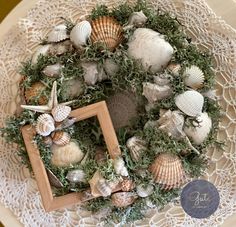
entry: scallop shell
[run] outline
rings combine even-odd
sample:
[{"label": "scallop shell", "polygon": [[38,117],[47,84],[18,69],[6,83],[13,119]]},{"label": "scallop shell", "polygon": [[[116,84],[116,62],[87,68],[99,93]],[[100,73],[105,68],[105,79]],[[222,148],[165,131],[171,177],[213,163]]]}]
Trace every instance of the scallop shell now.
[{"label": "scallop shell", "polygon": [[82,21],[75,25],[71,31],[70,35],[70,39],[72,43],[73,43],[75,47],[79,48],[84,45],[86,45],[87,41],[91,34],[92,30],[91,26],[89,22],[85,20],[86,21]]},{"label": "scallop shell", "polygon": [[206,112],[203,112],[196,120],[200,123],[194,127],[186,127],[185,126],[184,131],[188,137],[190,137],[194,143],[194,144],[199,145],[204,142],[204,141],[207,137],[211,130],[212,126],[212,121],[211,119]]},{"label": "scallop shell", "polygon": [[173,188],[178,188],[184,182],[185,178],[185,173],[180,158],[176,155],[167,153],[163,153],[159,155],[158,155],[153,163],[150,167],[150,169],[149,169],[153,176],[155,182],[160,184],[162,188],[162,189],[169,190]]},{"label": "scallop shell", "polygon": [[181,69],[181,65],[177,63],[170,63],[167,67],[167,68],[174,76],[178,76]]},{"label": "scallop shell", "polygon": [[32,64],[36,64],[38,60],[38,57],[41,55],[45,56],[49,53],[50,49],[52,46],[51,44],[46,44],[48,45],[39,46],[35,52],[34,53],[31,60]]},{"label": "scallop shell", "polygon": [[38,117],[36,125],[36,131],[39,135],[46,136],[51,135],[49,134],[55,130],[54,121],[54,120],[51,115],[44,113],[46,114],[42,114]]},{"label": "scallop shell", "polygon": [[130,192],[120,192],[112,194],[111,199],[112,203],[114,206],[122,208],[122,207],[126,207],[134,203],[134,202],[137,198],[137,197],[134,193]]},{"label": "scallop shell", "polygon": [[58,77],[60,75],[62,67],[63,67],[60,63],[56,63],[56,64],[46,66],[43,70],[42,72],[44,72],[42,73],[49,77]]},{"label": "scallop shell", "polygon": [[121,190],[125,192],[132,191],[135,187],[135,185],[134,181],[131,180],[127,178],[128,179],[124,179],[121,184]]},{"label": "scallop shell", "polygon": [[128,23],[128,26],[132,26],[139,27],[143,26],[146,22],[148,18],[145,15],[142,10],[138,12],[134,12],[130,15]]},{"label": "scallop shell", "polygon": [[122,157],[117,157],[114,161],[114,167],[116,174],[123,176],[128,176],[128,171],[126,167],[125,168],[125,163]]},{"label": "scallop shell", "polygon": [[76,170],[72,170],[67,173],[66,178],[67,180],[68,178],[69,182],[73,183],[86,182],[86,175],[84,171],[79,169],[74,169]]},{"label": "scallop shell", "polygon": [[62,183],[51,170],[47,169],[46,170],[48,177],[48,179],[50,183],[50,185],[55,187],[57,188],[61,188],[65,186],[62,184]]},{"label": "scallop shell", "polygon": [[66,132],[61,131],[57,131],[52,133],[52,137],[53,143],[57,144],[55,145],[63,146],[69,143],[70,141],[70,135]]},{"label": "scallop shell", "polygon": [[69,115],[71,111],[71,107],[62,105],[59,105],[55,107],[52,110],[52,114],[54,118],[54,119],[56,122],[60,122],[66,119]]},{"label": "scallop shell", "polygon": [[178,108],[183,112],[189,116],[195,117],[201,114],[204,102],[204,98],[199,92],[192,90],[188,90],[190,91],[185,91],[185,92],[179,95],[175,98],[175,103]]},{"label": "scallop shell", "polygon": [[204,75],[201,69],[198,67],[194,65],[191,66],[185,69],[184,74],[183,72],[184,83],[188,86],[194,89],[198,89],[198,88],[202,87],[204,80]]},{"label": "scallop shell", "polygon": [[146,149],[147,149],[146,146],[146,142],[143,140],[135,136],[132,137],[127,140],[126,145],[130,152],[131,157],[133,161],[139,161],[141,157],[141,156]]},{"label": "scallop shell", "polygon": [[142,185],[138,185],[136,189],[136,191],[138,195],[138,196],[143,198],[147,197],[152,194],[154,190],[154,186],[152,185],[148,185],[146,186]]},{"label": "scallop shell", "polygon": [[55,26],[52,31],[49,32],[47,37],[47,41],[50,42],[59,42],[64,40],[68,38],[69,38],[69,37],[67,33],[67,29],[66,25],[62,24]]},{"label": "scallop shell", "polygon": [[111,195],[112,191],[111,187],[110,187],[108,182],[104,179],[101,179],[97,182],[96,187],[99,192],[100,192],[103,197],[106,197]]},{"label": "scallop shell", "polygon": [[78,163],[79,162],[83,159],[84,155],[77,143],[70,141],[69,143],[64,146],[59,146],[54,144],[52,147],[52,152],[53,154],[51,159],[51,163],[56,166],[60,167],[64,167],[69,166],[72,164]]},{"label": "scallop shell", "polygon": [[122,27],[116,20],[111,17],[104,16],[96,19],[91,22],[92,29],[91,38],[92,43],[100,43],[104,45],[111,51],[112,51],[122,42],[124,38],[123,33],[123,29]]}]

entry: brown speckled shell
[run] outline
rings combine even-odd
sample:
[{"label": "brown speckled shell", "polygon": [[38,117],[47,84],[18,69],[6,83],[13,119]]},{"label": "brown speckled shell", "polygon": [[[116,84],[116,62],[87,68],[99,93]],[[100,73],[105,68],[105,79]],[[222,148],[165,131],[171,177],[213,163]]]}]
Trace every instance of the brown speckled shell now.
[{"label": "brown speckled shell", "polygon": [[126,207],[132,204],[133,204],[137,197],[137,196],[133,195],[135,194],[131,192],[120,192],[112,194],[111,198],[112,202],[113,205],[117,207]]},{"label": "brown speckled shell", "polygon": [[122,181],[121,186],[121,190],[125,192],[127,192],[132,191],[135,187],[135,183],[131,180],[127,178],[126,178]]},{"label": "brown speckled shell", "polygon": [[52,132],[52,137],[53,143],[55,143],[57,145],[63,146],[69,143],[70,141],[70,135],[68,133],[61,131],[57,131],[53,133]]}]

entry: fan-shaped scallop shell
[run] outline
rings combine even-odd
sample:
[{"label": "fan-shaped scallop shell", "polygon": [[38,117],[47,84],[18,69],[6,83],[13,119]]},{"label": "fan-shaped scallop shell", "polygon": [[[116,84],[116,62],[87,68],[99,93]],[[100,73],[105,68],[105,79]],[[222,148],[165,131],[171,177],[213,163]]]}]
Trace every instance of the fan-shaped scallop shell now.
[{"label": "fan-shaped scallop shell", "polygon": [[183,74],[184,82],[186,85],[194,89],[196,89],[200,88],[203,84],[205,77],[204,79],[204,75],[201,69],[198,67],[194,65],[191,66],[186,68]]},{"label": "fan-shaped scallop shell", "polygon": [[58,77],[60,75],[62,67],[63,67],[60,63],[56,63],[56,64],[46,66],[43,70],[42,72],[44,72],[42,73],[49,77]]},{"label": "fan-shaped scallop shell", "polygon": [[37,120],[36,128],[36,132],[40,135],[44,136],[48,136],[49,134],[55,130],[54,120],[51,115],[45,113],[45,114],[40,115]]},{"label": "fan-shaped scallop shell", "polygon": [[103,44],[111,51],[112,51],[121,43],[124,38],[123,33],[123,29],[121,25],[114,19],[112,17],[104,16],[96,19],[91,22],[92,30],[91,37],[91,41],[94,43],[99,43]]},{"label": "fan-shaped scallop shell", "polygon": [[132,204],[133,204],[137,197],[134,193],[130,192],[119,192],[112,194],[111,198],[112,202],[113,205],[117,207],[126,207]]},{"label": "fan-shaped scallop shell", "polygon": [[175,103],[178,108],[183,112],[189,116],[195,117],[201,114],[204,102],[204,98],[199,92],[192,90],[188,90],[190,91],[185,91],[185,92],[179,95],[175,98]]},{"label": "fan-shaped scallop shell", "polygon": [[108,182],[104,179],[101,179],[97,182],[96,187],[99,192],[100,192],[103,197],[106,197],[111,195],[112,191],[111,187],[110,187]]},{"label": "fan-shaped scallop shell", "polygon": [[185,178],[185,174],[180,158],[176,155],[167,153],[163,153],[163,154],[158,155],[153,163],[150,167],[150,169],[149,169],[153,176],[155,182],[160,184],[161,185],[163,189],[168,190],[174,188],[178,188],[183,183]]},{"label": "fan-shaped scallop shell", "polygon": [[86,175],[84,171],[79,169],[74,169],[76,170],[72,170],[67,173],[66,178],[67,180],[68,178],[69,182],[74,183],[82,182],[86,182]]},{"label": "fan-shaped scallop shell", "polygon": [[71,111],[71,107],[62,105],[59,105],[55,107],[52,110],[52,114],[54,118],[54,119],[56,122],[60,122],[66,119],[69,115]]},{"label": "fan-shaped scallop shell", "polygon": [[66,25],[62,24],[55,26],[52,31],[49,32],[47,37],[47,41],[50,42],[59,42],[64,40],[68,38],[69,38],[69,37],[67,33],[67,29]]},{"label": "fan-shaped scallop shell", "polygon": [[66,132],[61,131],[57,131],[52,133],[52,137],[53,143],[57,144],[55,145],[63,146],[69,143],[70,141],[70,135]]}]

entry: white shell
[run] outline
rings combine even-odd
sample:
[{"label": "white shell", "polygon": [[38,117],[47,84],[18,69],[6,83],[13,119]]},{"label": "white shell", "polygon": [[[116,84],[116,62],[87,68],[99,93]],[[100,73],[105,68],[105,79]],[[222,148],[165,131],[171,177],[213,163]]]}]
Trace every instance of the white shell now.
[{"label": "white shell", "polygon": [[49,134],[55,130],[54,120],[51,115],[45,113],[45,114],[40,115],[37,120],[36,128],[36,132],[40,135],[44,136],[48,136]]},{"label": "white shell", "polygon": [[75,46],[75,47],[79,48],[84,45],[86,45],[86,43],[91,34],[92,29],[90,24],[87,20],[83,21],[74,26],[72,30],[71,31],[70,35],[70,39]]},{"label": "white shell", "polygon": [[128,49],[128,55],[133,58],[141,61],[141,63],[145,70],[149,70],[153,73],[157,73],[156,72],[161,70],[166,67],[166,66],[171,59],[172,55],[174,51],[171,45],[157,32],[147,28],[139,28],[134,31],[134,32],[131,38],[128,43],[129,48]]},{"label": "white shell", "polygon": [[119,71],[119,67],[112,59],[108,58],[104,61],[104,65],[103,66],[105,71],[110,77],[115,76],[118,71]]},{"label": "white shell", "polygon": [[191,66],[185,69],[184,74],[183,72],[184,83],[188,86],[194,89],[200,88],[203,84],[205,77],[204,79],[204,75],[201,69],[198,67],[194,65]]},{"label": "white shell", "polygon": [[44,72],[42,73],[49,77],[56,77],[60,75],[62,67],[63,67],[60,63],[56,63],[56,64],[46,66],[43,70],[42,72]]},{"label": "white shell", "polygon": [[32,64],[36,64],[39,56],[41,55],[46,56],[49,52],[52,45],[50,44],[46,44],[48,45],[39,46],[35,52],[32,57]]},{"label": "white shell", "polygon": [[179,74],[180,69],[181,71],[181,65],[177,63],[170,63],[167,67],[167,68],[174,76],[178,76]]},{"label": "white shell", "polygon": [[85,182],[86,182],[86,175],[84,171],[79,169],[75,169],[77,170],[72,170],[67,173],[66,178],[67,179],[72,183]]},{"label": "white shell", "polygon": [[153,84],[148,82],[144,82],[143,85],[143,94],[147,99],[149,103],[153,103],[168,97],[172,94],[172,90],[170,86],[166,85],[162,86],[156,85],[158,84]]},{"label": "white shell", "polygon": [[199,145],[206,139],[211,130],[212,126],[212,121],[211,119],[206,112],[203,112],[196,120],[200,123],[194,127],[186,127],[185,126],[184,131],[188,137],[190,137],[194,143],[194,144]]},{"label": "white shell", "polygon": [[116,174],[123,176],[128,176],[128,171],[126,167],[125,168],[125,163],[122,157],[117,157],[114,161],[114,167]]},{"label": "white shell", "polygon": [[147,149],[145,145],[146,145],[146,142],[143,140],[135,136],[134,136],[130,138],[129,138],[126,143],[126,145],[130,152],[132,160],[135,161],[139,161],[139,159],[140,159],[143,152]]},{"label": "white shell", "polygon": [[63,146],[69,143],[70,141],[70,135],[66,132],[61,131],[57,131],[52,133],[52,137],[53,143],[57,144],[55,145]]},{"label": "white shell", "polygon": [[67,28],[66,25],[62,24],[59,25],[55,26],[52,31],[48,33],[47,40],[49,42],[59,42],[64,40],[70,37],[68,36],[67,32]]},{"label": "white shell", "polygon": [[112,191],[111,187],[110,187],[108,182],[104,179],[100,179],[100,181],[99,179],[96,185],[97,190],[100,192],[103,197],[106,197],[111,195]]},{"label": "white shell", "polygon": [[145,15],[142,10],[138,12],[134,12],[130,15],[128,23],[128,26],[132,26],[139,27],[143,26],[146,22],[148,18]]},{"label": "white shell", "polygon": [[139,197],[147,197],[153,193],[154,189],[153,185],[147,185],[145,188],[143,185],[139,185],[136,187],[136,191]]},{"label": "white shell", "polygon": [[188,91],[186,91],[175,98],[175,103],[178,108],[183,112],[189,116],[195,117],[201,114],[204,102],[204,98],[199,92],[192,90]]},{"label": "white shell", "polygon": [[52,114],[54,118],[54,119],[56,122],[60,122],[66,119],[69,115],[71,111],[71,107],[62,105],[59,105],[55,107],[52,110]]},{"label": "white shell", "polygon": [[84,80],[86,84],[91,85],[95,85],[98,80],[98,73],[99,75],[97,64],[96,62],[84,62],[81,64],[84,70]]}]

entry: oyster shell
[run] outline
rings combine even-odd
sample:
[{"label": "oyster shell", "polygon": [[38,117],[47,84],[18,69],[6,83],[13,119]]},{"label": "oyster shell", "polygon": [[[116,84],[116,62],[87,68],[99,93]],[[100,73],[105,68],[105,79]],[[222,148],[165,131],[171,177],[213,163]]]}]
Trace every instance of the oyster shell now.
[{"label": "oyster shell", "polygon": [[201,69],[198,67],[194,65],[191,66],[186,68],[183,74],[184,82],[186,85],[194,89],[197,89],[203,86],[204,78],[205,80],[204,75]]},{"label": "oyster shell", "polygon": [[60,63],[56,63],[56,64],[46,66],[43,70],[42,72],[44,72],[42,73],[49,77],[58,77],[60,75],[62,67],[63,67]]},{"label": "oyster shell", "polygon": [[48,33],[47,40],[49,42],[59,42],[64,40],[70,37],[68,35],[67,33],[67,29],[66,25],[62,24],[56,26]]},{"label": "oyster shell", "polygon": [[131,180],[127,178],[126,178],[122,181],[121,186],[121,190],[125,192],[131,191],[135,188],[135,184],[134,181]]},{"label": "oyster shell", "polygon": [[50,169],[46,169],[47,174],[48,178],[49,181],[51,186],[53,186],[57,188],[61,188],[65,186],[62,184],[62,183]]},{"label": "oyster shell", "polygon": [[137,198],[137,197],[134,193],[130,192],[119,192],[112,194],[111,199],[112,203],[114,206],[122,208],[122,207],[126,207],[134,203],[134,202]]},{"label": "oyster shell", "polygon": [[43,45],[39,46],[35,52],[34,53],[31,60],[32,64],[36,64],[38,60],[38,57],[41,55],[45,56],[48,55],[49,52],[52,45],[50,44],[46,44],[48,45]]},{"label": "oyster shell", "polygon": [[125,168],[125,163],[122,157],[118,157],[114,160],[113,165],[114,163],[114,167],[116,174],[123,176],[128,176],[128,171],[126,167]]},{"label": "oyster shell", "polygon": [[148,18],[145,15],[142,10],[138,12],[133,12],[130,16],[129,18],[127,27],[133,26],[138,27],[142,27],[146,22]]},{"label": "oyster shell", "polygon": [[174,76],[178,76],[181,69],[181,65],[177,63],[170,63],[167,67],[167,68]]},{"label": "oyster shell", "polygon": [[128,49],[128,55],[131,57],[140,61],[144,69],[148,71],[149,70],[153,73],[155,73],[161,70],[166,67],[166,66],[171,59],[174,51],[171,45],[157,32],[147,28],[139,28],[135,30],[128,43],[129,48]]},{"label": "oyster shell", "polygon": [[175,98],[175,103],[178,108],[183,112],[189,116],[195,117],[201,114],[204,102],[204,99],[202,95],[198,92],[193,90],[188,90],[190,91],[185,91],[185,92],[179,95]]},{"label": "oyster shell", "polygon": [[136,187],[136,191],[138,195],[138,196],[143,198],[147,197],[152,194],[154,190],[154,186],[152,185],[147,185],[146,187],[143,185],[139,185]]},{"label": "oyster shell", "polygon": [[67,173],[66,178],[67,180],[68,178],[69,182],[73,183],[86,182],[86,175],[84,171],[79,169],[74,169],[76,170],[72,170]]},{"label": "oyster shell", "polygon": [[153,163],[150,167],[149,169],[153,176],[155,182],[160,184],[162,188],[162,189],[169,190],[173,188],[177,188],[181,186],[185,179],[185,173],[180,158],[176,155],[168,153],[163,153],[158,155]]},{"label": "oyster shell", "polygon": [[36,127],[36,131],[39,135],[46,136],[50,135],[55,129],[54,122],[54,120],[51,115],[45,113],[45,114],[40,115],[37,120]]},{"label": "oyster shell", "polygon": [[55,145],[63,146],[69,143],[70,141],[70,135],[66,132],[61,131],[57,131],[52,133],[52,137],[53,143],[57,144]]},{"label": "oyster shell", "polygon": [[66,119],[69,115],[71,111],[71,107],[62,105],[59,105],[53,108],[51,114],[52,112],[53,117],[56,122],[61,122]]},{"label": "oyster shell", "polygon": [[91,38],[92,43],[100,43],[110,50],[111,51],[112,51],[122,42],[124,38],[123,33],[123,29],[121,25],[114,19],[112,17],[104,16],[103,16],[96,19],[91,22],[92,29]]}]

